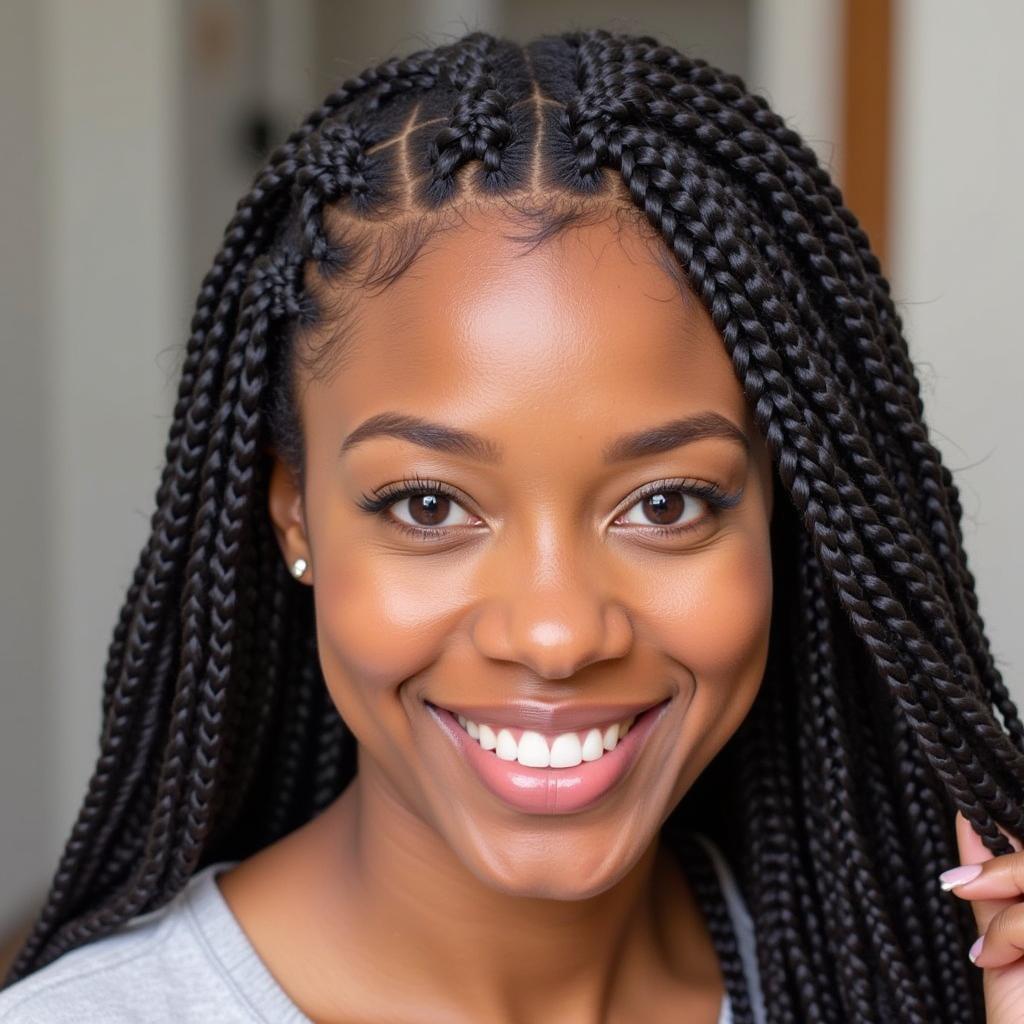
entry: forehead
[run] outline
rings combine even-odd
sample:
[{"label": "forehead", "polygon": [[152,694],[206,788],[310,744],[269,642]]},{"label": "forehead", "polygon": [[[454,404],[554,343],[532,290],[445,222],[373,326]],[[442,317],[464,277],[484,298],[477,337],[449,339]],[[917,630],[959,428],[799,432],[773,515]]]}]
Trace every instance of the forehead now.
[{"label": "forehead", "polygon": [[574,226],[530,248],[512,237],[523,229],[497,212],[476,213],[433,236],[411,266],[383,291],[352,291],[343,299],[349,312],[344,358],[340,370],[314,391],[340,411],[348,428],[384,409],[430,416],[457,409],[461,421],[524,412],[535,425],[570,419],[586,422],[654,421],[657,417],[715,408],[746,429],[750,422],[744,398],[723,343],[703,306],[670,275],[653,249],[660,242],[642,234],[632,222],[612,216],[597,222]]}]

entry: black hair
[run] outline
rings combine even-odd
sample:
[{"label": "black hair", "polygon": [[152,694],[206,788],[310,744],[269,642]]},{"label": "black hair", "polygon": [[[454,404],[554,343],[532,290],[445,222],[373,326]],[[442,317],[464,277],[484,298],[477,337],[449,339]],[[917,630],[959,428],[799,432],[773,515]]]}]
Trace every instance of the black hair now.
[{"label": "black hair", "polygon": [[[151,527],[109,647],[98,761],[40,914],[4,982],[11,983],[175,896],[199,867],[223,858],[242,858],[306,822],[339,794],[355,772],[355,741],[329,698],[316,651],[311,590],[290,579],[269,523],[267,493],[271,451],[281,452],[301,473],[304,453],[295,392],[302,372],[343,372],[345,315],[321,285],[366,270],[362,285],[394,280],[434,229],[470,201],[524,211],[540,241],[602,205],[633,211],[710,313],[772,458],[776,499],[771,526],[775,592],[768,664],[760,691],[741,726],[672,813],[665,829],[693,828],[717,840],[735,867],[752,915],[770,1022],[983,1022],[981,975],[965,955],[976,931],[968,904],[938,890],[936,874],[958,862],[953,815],[959,808],[995,854],[1011,852],[997,825],[1024,837],[1024,727],[991,655],[963,545],[959,492],[927,433],[917,377],[887,283],[865,235],[826,172],[795,132],[739,79],[648,38],[590,30],[547,36],[522,45],[475,31],[452,43],[387,61],[341,84],[271,156],[239,203],[197,299]],[[707,864],[682,848],[718,950],[738,1024],[752,1019],[733,933]],[[387,237],[383,260],[367,239]]]}]

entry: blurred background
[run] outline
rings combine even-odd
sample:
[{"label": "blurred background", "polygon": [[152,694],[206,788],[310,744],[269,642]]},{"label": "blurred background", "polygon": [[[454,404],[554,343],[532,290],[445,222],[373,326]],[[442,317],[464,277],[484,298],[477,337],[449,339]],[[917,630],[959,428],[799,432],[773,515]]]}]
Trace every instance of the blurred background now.
[{"label": "blurred background", "polygon": [[1024,504],[1018,405],[1024,367],[1013,303],[1021,266],[1024,202],[1016,177],[1024,161],[1019,99],[1024,91],[1024,5],[1007,0],[751,0],[257,0],[4,0],[0,5],[0,451],[3,545],[0,581],[0,950],[42,899],[82,799],[98,747],[100,695],[107,644],[148,527],[176,385],[175,377],[197,290],[229,218],[263,158],[336,84],[375,62],[481,29],[522,40],[540,33],[598,26],[651,35],[740,75],[801,132],[834,176],[869,235],[893,287],[922,383],[931,431],[961,490],[967,550],[996,659],[1017,702],[1024,702],[1024,636],[1015,579],[1024,577],[1024,557],[1014,524]]}]

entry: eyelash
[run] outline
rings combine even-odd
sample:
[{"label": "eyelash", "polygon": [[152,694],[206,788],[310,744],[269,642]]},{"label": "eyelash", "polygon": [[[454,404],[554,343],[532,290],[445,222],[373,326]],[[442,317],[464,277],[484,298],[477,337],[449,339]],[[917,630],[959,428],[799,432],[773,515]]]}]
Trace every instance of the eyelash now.
[{"label": "eyelash", "polygon": [[[405,498],[439,493],[463,506],[461,495],[448,485],[440,481],[417,477],[386,485],[369,494],[362,494],[356,504],[367,513],[379,515],[390,525],[407,534],[422,540],[432,540],[448,536],[453,530],[449,527],[429,528],[412,526],[386,514],[388,507]],[[701,527],[707,519],[720,511],[735,508],[742,496],[742,490],[730,495],[714,484],[685,477],[653,482],[642,487],[633,500],[620,514],[624,514],[651,494],[679,492],[703,499],[713,511],[690,524],[679,526],[648,526],[642,528],[648,533],[657,536],[681,535]]]}]

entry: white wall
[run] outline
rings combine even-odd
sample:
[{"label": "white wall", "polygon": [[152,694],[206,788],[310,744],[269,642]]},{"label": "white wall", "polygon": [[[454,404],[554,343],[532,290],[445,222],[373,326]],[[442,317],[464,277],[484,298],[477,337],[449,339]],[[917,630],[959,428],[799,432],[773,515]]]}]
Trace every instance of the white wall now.
[{"label": "white wall", "polygon": [[148,527],[173,397],[177,352],[190,315],[180,302],[178,94],[176,28],[172,5],[156,0],[47,1],[47,39],[49,48],[52,200],[48,264],[52,271],[53,388],[51,469],[58,498],[54,524],[54,665],[58,696],[54,723],[55,771],[58,787],[55,818],[59,833],[70,825],[81,797],[67,781],[82,779],[98,751],[99,697],[107,645]]},{"label": "white wall", "polygon": [[1024,203],[1019,178],[1024,161],[1024,124],[1020,111],[1024,74],[1019,45],[1024,36],[1024,6],[1012,0],[965,4],[952,0],[903,0],[898,6],[896,77],[897,86],[891,278],[915,363],[919,369],[932,435],[960,490],[965,513],[965,544],[997,663],[1018,704],[1024,705],[1024,606],[1018,581],[1024,576],[1024,545],[1020,540],[1021,513],[1024,508],[1024,442],[1019,413],[1024,375],[1024,335],[1017,306],[1023,267]]},{"label": "white wall", "polygon": [[53,490],[46,454],[52,449],[49,388],[50,340],[44,326],[51,295],[43,232],[49,217],[45,199],[45,147],[41,8],[26,0],[20,3],[0,3],[0,120],[5,138],[0,168],[0,338],[0,466],[3,474],[0,492],[0,564],[4,569],[0,582],[0,908],[0,928],[6,913],[27,913],[39,875],[39,852],[52,850],[53,745],[49,738],[54,633],[48,603],[54,554],[50,546]]},{"label": "white wall", "polygon": [[183,176],[183,216],[186,265],[182,303],[192,304],[202,281],[220,247],[225,227],[240,197],[248,192],[264,158],[243,128],[251,120],[265,119],[273,146],[284,139],[322,99],[314,85],[315,65],[313,58],[315,34],[312,0],[183,0],[176,6],[179,14],[182,107],[180,152]]},{"label": "white wall", "polygon": [[[1024,235],[1024,201],[1017,181],[1024,162],[1024,128],[1018,99],[1024,91],[1024,65],[1018,51],[1024,32],[1024,6],[1012,0],[965,4],[950,0],[896,0],[895,11],[893,177],[890,278],[922,388],[931,435],[961,490],[966,548],[996,661],[1018,703],[1024,707],[1024,606],[1015,583],[1024,573],[1024,544],[1017,543],[1016,527],[1024,504],[1024,432],[1018,424],[1019,391],[1024,383],[1024,332],[1016,324],[1014,300],[1024,262],[1019,241]],[[841,0],[753,0],[750,86],[764,93],[776,109],[803,135],[837,180],[841,162]]]},{"label": "white wall", "polygon": [[771,105],[804,139],[835,179],[841,164],[841,37],[843,0],[750,0],[751,39],[750,68],[747,79],[748,87],[766,97]]},{"label": "white wall", "polygon": [[0,118],[6,139],[0,169],[5,294],[0,313],[3,449],[2,715],[0,719],[0,772],[3,820],[0,883],[0,922],[31,905],[49,880],[82,798],[98,750],[100,697],[107,645],[148,526],[174,391],[178,344],[186,336],[190,311],[181,300],[177,31],[174,6],[157,0],[14,0],[0,5]]}]

